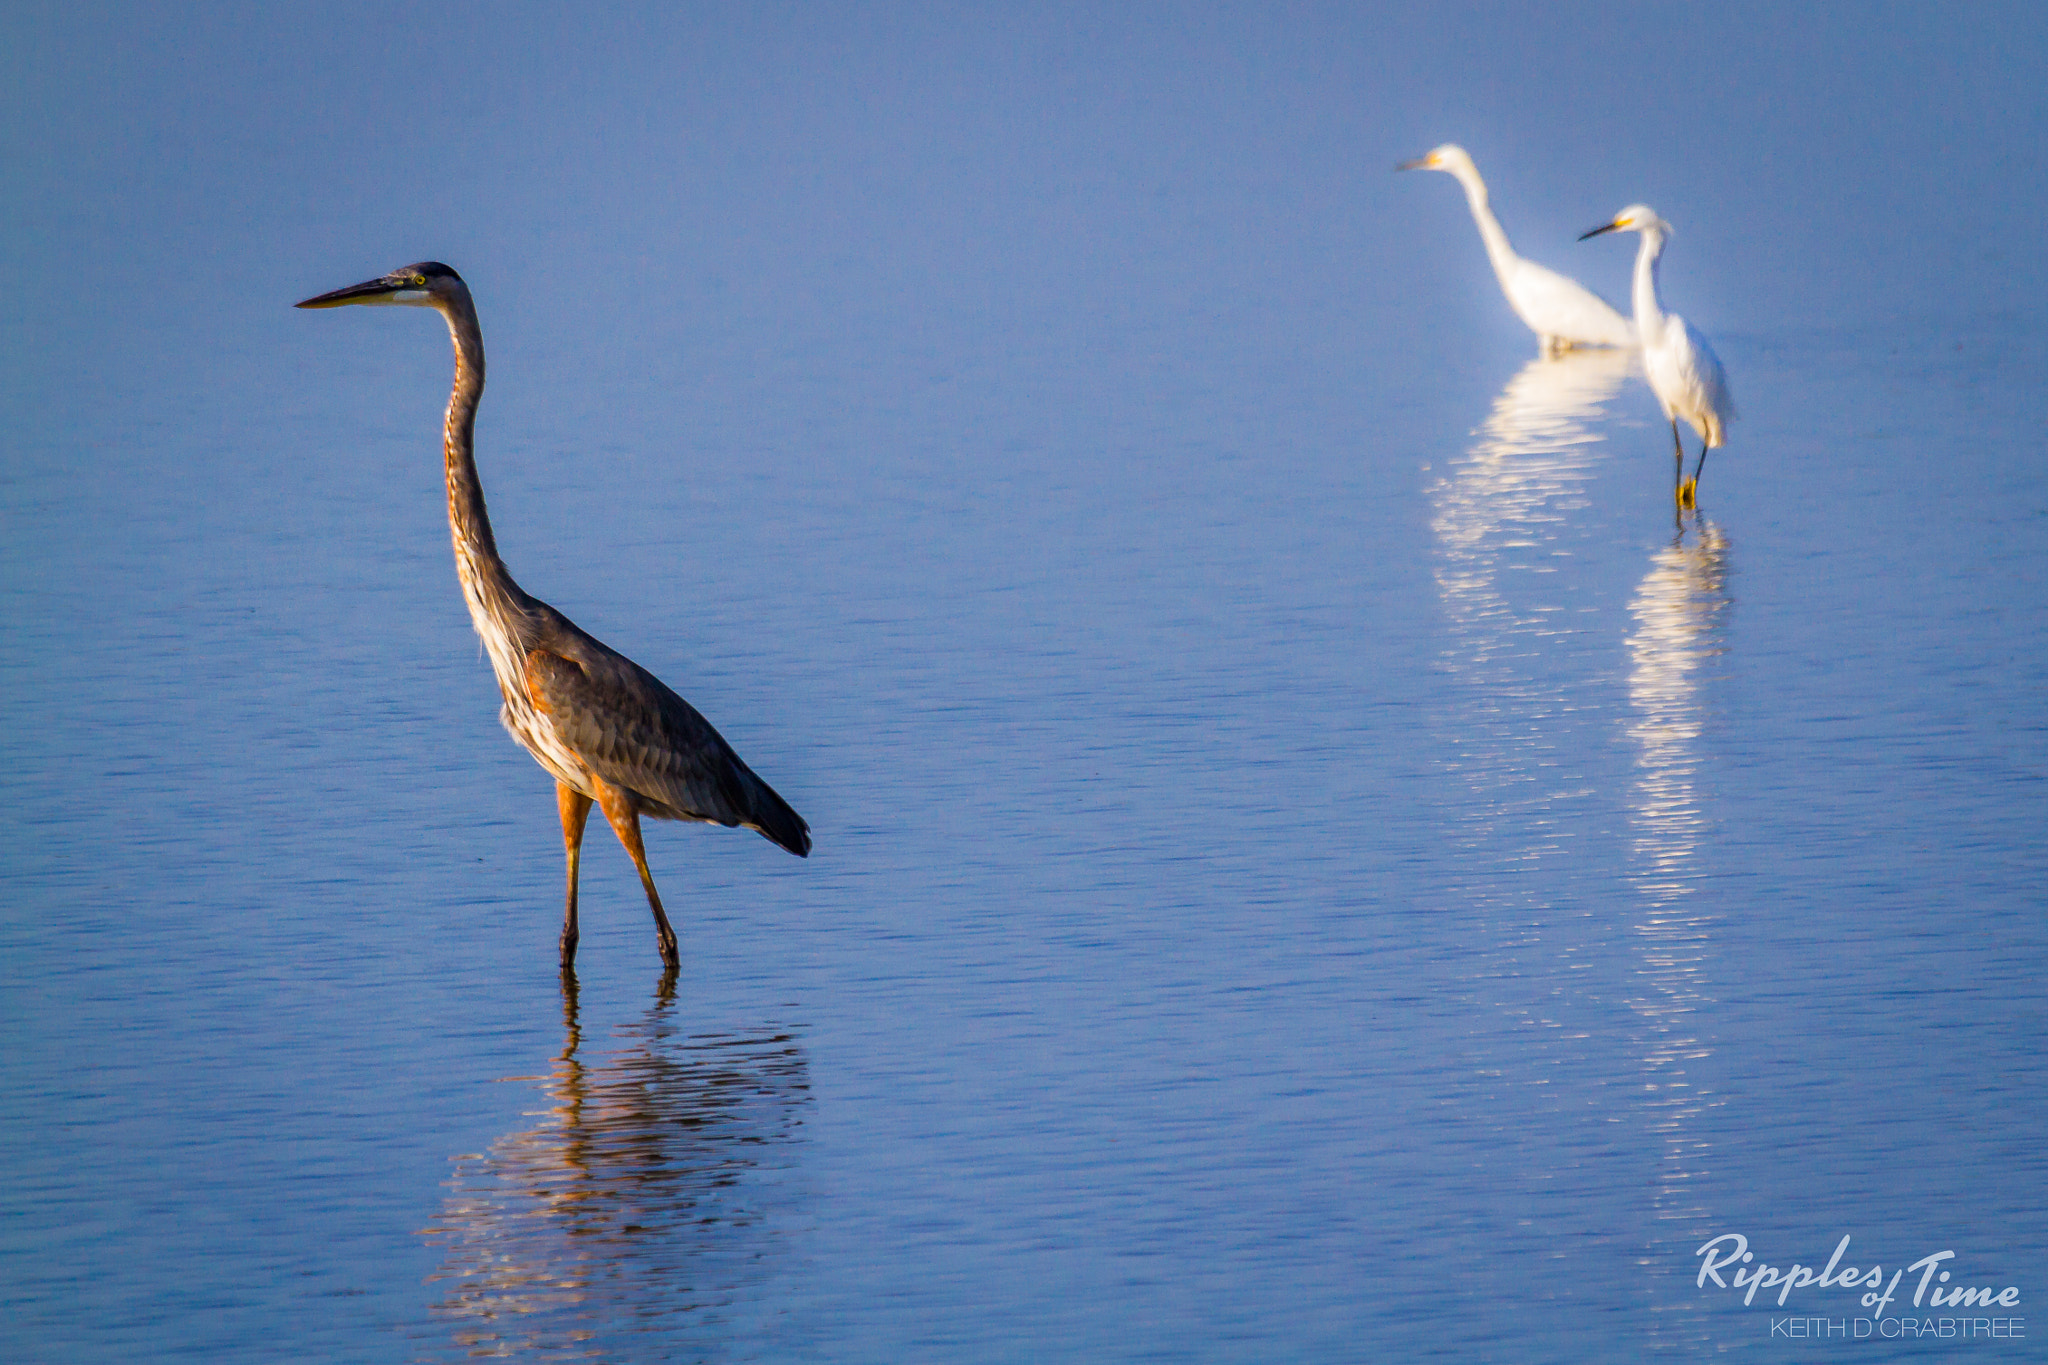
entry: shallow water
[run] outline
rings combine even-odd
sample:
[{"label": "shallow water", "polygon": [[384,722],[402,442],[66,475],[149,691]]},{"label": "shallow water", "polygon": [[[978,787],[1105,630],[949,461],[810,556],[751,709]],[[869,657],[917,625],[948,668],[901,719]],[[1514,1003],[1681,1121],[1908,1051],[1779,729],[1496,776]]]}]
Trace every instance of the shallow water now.
[{"label": "shallow water", "polygon": [[[500,544],[520,581],[686,694],[815,828],[807,862],[741,832],[655,826],[649,849],[684,950],[665,979],[632,867],[601,829],[587,843],[578,971],[556,972],[561,856],[548,778],[508,741],[449,565],[436,444],[448,361],[439,323],[401,309],[294,315],[285,303],[421,254],[365,250],[350,223],[247,228],[297,250],[214,311],[169,261],[230,215],[145,182],[182,227],[106,269],[165,278],[170,302],[63,324],[10,375],[0,662],[9,871],[1,904],[0,1353],[11,1359],[1509,1359],[1555,1361],[1822,1349],[1770,1334],[1785,1312],[1695,1282],[1703,1242],[1741,1232],[1762,1261],[1902,1266],[1951,1248],[1957,1284],[2048,1287],[2040,964],[2048,802],[2048,499],[2037,476],[2047,338],[2035,313],[1963,306],[1899,323],[1878,304],[1818,327],[1826,295],[1769,296],[1710,324],[1744,413],[1690,517],[1673,516],[1667,432],[1629,357],[1538,359],[1493,297],[1448,184],[1372,183],[1371,255],[1341,258],[1311,192],[1258,160],[1257,122],[1212,143],[1231,177],[1158,203],[1118,150],[969,212],[976,165],[934,152],[817,175],[880,178],[881,224],[845,221],[805,275],[731,242],[629,298],[579,288],[513,250],[576,235],[550,220],[505,237],[464,225],[493,365],[478,444]],[[927,278],[867,250],[933,195],[964,214]],[[1151,115],[1089,105],[1101,59],[1048,157],[1085,149],[1089,126],[1172,146]],[[598,232],[577,269],[626,269],[667,208],[658,199]],[[1674,244],[1666,285],[1713,303],[1725,227]],[[1933,1358],[1957,1343],[1874,1339],[1859,1358]],[[1800,1289],[1790,1306],[1852,1319],[1849,1292]],[[1256,106],[1256,80],[1201,114],[1222,124]],[[1002,277],[958,273],[975,251],[1013,262]],[[1049,185],[1044,219],[997,223]]]},{"label": "shallow water", "polygon": [[[554,565],[555,599],[686,687],[819,830],[809,863],[723,831],[659,830],[653,851],[687,947],[680,977],[664,985],[630,867],[592,839],[579,989],[566,996],[551,963],[560,861],[545,777],[501,737],[431,521],[431,471],[393,479],[427,509],[345,517],[333,533],[368,543],[283,585],[246,576],[295,525],[246,530],[237,555],[141,546],[181,582],[99,590],[121,605],[120,649],[82,634],[80,597],[17,581],[14,765],[45,789],[10,899],[11,1316],[32,1357],[160,1350],[255,1360],[283,1340],[334,1353],[621,1355],[840,1359],[1045,1353],[1175,1358],[1458,1351],[1513,1334],[1528,1360],[1679,1346],[1766,1347],[1765,1315],[1694,1287],[1694,1247],[1726,1230],[1817,1258],[1845,1232],[1888,1265],[1947,1247],[2002,1288],[2041,1265],[2038,1010],[2043,732],[2038,593],[1981,594],[2039,527],[1998,444],[1942,437],[1915,409],[1981,376],[1968,352],[1880,372],[1906,428],[1857,491],[1833,497],[1821,433],[1766,409],[1780,452],[1728,452],[1698,516],[1674,526],[1654,411],[1625,357],[1509,363],[1498,394],[1372,461],[1322,413],[1260,456],[1255,423],[1185,432],[1161,455],[1097,467],[1048,442],[1053,477],[1022,488],[999,464],[947,484],[851,458],[788,500],[789,550],[751,586],[677,610],[666,584]],[[655,558],[662,522],[717,496],[697,480],[663,515],[608,502],[622,559]],[[1756,402],[1847,378],[1743,344]],[[1939,469],[1945,529],[1931,533],[1913,475]]]}]

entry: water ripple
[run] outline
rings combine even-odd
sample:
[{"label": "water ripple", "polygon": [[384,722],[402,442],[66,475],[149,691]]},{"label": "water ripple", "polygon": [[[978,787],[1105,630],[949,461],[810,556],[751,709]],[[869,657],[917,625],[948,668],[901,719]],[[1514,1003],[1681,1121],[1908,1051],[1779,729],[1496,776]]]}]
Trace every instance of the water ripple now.
[{"label": "water ripple", "polygon": [[[1719,1101],[1691,1075],[1713,1050],[1697,1019],[1711,1000],[1705,961],[1716,917],[1692,903],[1701,880],[1700,851],[1710,825],[1698,787],[1704,707],[1701,692],[1710,659],[1722,652],[1729,609],[1729,540],[1704,518],[1657,551],[1631,602],[1628,734],[1635,746],[1637,774],[1630,815],[1634,835],[1629,877],[1642,899],[1634,930],[1637,967],[1629,1003],[1639,1017],[1643,1113],[1657,1163],[1651,1194],[1656,1220],[1678,1224],[1665,1236],[1653,1232],[1647,1265],[1653,1272],[1684,1262],[1709,1217],[1700,1197],[1712,1152],[1700,1116]],[[1697,1296],[1682,1294],[1661,1308],[1697,1317]],[[1675,1322],[1661,1321],[1660,1334],[1677,1332]]]},{"label": "water ripple", "polygon": [[549,1102],[536,1125],[501,1137],[485,1154],[460,1157],[439,1217],[421,1235],[447,1253],[434,1281],[444,1286],[434,1310],[458,1355],[582,1359],[618,1358],[620,1335],[683,1328],[683,1316],[714,1320],[775,1272],[785,1250],[783,1227],[799,1130],[810,1102],[807,1057],[794,1032],[771,1026],[743,1035],[688,1035],[675,1023],[672,977],[642,1019],[618,1029],[619,1048],[586,1060],[572,975],[564,988],[565,1043],[541,1089]]}]

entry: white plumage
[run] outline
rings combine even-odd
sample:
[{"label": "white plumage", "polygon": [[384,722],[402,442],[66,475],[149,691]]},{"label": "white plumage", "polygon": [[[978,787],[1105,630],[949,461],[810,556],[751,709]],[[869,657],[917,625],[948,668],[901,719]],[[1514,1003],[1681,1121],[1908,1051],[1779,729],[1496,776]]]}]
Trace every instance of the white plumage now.
[{"label": "white plumage", "polygon": [[[1645,376],[1673,430],[1678,500],[1683,507],[1695,505],[1697,484],[1707,450],[1725,444],[1725,427],[1736,415],[1723,367],[1705,337],[1682,317],[1663,311],[1657,277],[1661,254],[1674,229],[1651,209],[1638,203],[1625,209],[1611,221],[1582,235],[1581,240],[1612,231],[1635,231],[1642,237],[1634,270],[1633,297],[1636,330],[1642,341]],[[1676,423],[1681,417],[1700,435],[1703,444],[1692,480],[1682,478],[1683,450]]]},{"label": "white plumage", "polygon": [[1418,159],[1400,164],[1396,170],[1429,169],[1446,172],[1460,181],[1503,292],[1514,311],[1538,336],[1543,349],[1550,353],[1584,345],[1626,347],[1637,344],[1636,329],[1615,308],[1574,280],[1517,255],[1490,207],[1488,190],[1468,152],[1454,144],[1444,144]]}]

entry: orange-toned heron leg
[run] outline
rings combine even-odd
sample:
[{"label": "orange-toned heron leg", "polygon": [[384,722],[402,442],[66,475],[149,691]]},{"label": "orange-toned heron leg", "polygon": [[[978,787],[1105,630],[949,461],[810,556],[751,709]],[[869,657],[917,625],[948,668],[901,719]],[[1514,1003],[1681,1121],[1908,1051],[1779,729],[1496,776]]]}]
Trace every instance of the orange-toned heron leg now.
[{"label": "orange-toned heron leg", "polygon": [[598,802],[615,833],[629,853],[639,874],[656,923],[661,954],[665,964],[674,968],[679,962],[677,940],[665,913],[645,858],[639,825],[639,813],[628,793],[593,776]]},{"label": "orange-toned heron leg", "polygon": [[567,887],[565,917],[560,939],[560,962],[565,969],[572,965],[578,941],[578,895],[580,848],[593,799],[558,781],[558,806],[565,846],[567,874]]}]

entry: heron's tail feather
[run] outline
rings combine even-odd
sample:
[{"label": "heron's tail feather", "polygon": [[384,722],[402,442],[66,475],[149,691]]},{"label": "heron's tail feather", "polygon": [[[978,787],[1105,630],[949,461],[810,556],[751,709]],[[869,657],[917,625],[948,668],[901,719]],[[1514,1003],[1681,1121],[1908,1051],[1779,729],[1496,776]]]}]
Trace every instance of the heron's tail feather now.
[{"label": "heron's tail feather", "polygon": [[799,857],[807,857],[812,843],[809,827],[799,814],[765,782],[740,763],[735,761],[746,797],[747,816],[743,823],[787,851]]}]

